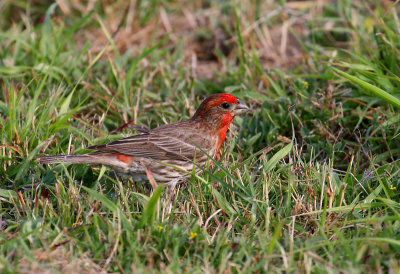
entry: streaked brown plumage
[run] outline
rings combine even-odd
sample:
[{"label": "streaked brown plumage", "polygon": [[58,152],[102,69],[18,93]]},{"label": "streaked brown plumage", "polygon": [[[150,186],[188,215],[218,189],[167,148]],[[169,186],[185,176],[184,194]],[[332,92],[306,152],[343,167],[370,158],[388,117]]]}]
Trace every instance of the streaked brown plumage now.
[{"label": "streaked brown plumage", "polygon": [[202,151],[202,150],[212,157],[219,158],[219,152],[225,140],[227,131],[235,116],[250,110],[245,104],[230,94],[214,94],[204,100],[191,119],[185,121],[164,125],[149,131],[142,130],[141,134],[121,139],[111,143],[89,147],[88,149],[96,150],[96,152],[86,154],[49,156],[38,156],[39,163],[74,163],[103,164],[123,173],[127,174],[137,181],[147,180],[150,173],[157,182],[167,183],[174,185],[179,181],[187,177],[193,168],[193,163],[197,166],[203,166],[209,158]]}]

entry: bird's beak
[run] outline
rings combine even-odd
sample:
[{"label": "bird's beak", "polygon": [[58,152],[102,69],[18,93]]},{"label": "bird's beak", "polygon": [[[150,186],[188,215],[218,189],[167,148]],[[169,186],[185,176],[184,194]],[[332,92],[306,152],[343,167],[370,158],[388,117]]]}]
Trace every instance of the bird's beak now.
[{"label": "bird's beak", "polygon": [[243,102],[239,100],[238,101],[238,102],[235,107],[234,112],[233,110],[234,115],[239,115],[244,113],[249,112],[251,111],[249,107]]}]

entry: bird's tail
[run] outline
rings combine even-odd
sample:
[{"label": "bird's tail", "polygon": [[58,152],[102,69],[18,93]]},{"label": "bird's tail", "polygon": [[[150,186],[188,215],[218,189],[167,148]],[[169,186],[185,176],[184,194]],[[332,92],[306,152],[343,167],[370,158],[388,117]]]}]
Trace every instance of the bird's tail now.
[{"label": "bird's tail", "polygon": [[96,153],[91,153],[87,154],[66,155],[45,156],[38,156],[36,160],[40,163],[46,164],[57,163],[63,163],[84,164],[101,164],[100,160],[98,157],[94,157]]}]

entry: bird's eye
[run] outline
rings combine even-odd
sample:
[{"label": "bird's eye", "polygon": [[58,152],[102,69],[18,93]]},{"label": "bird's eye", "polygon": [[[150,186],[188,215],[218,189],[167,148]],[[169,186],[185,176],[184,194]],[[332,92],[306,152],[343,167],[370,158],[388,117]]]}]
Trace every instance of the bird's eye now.
[{"label": "bird's eye", "polygon": [[228,109],[230,106],[230,104],[226,102],[225,102],[221,104],[221,107],[225,109]]}]

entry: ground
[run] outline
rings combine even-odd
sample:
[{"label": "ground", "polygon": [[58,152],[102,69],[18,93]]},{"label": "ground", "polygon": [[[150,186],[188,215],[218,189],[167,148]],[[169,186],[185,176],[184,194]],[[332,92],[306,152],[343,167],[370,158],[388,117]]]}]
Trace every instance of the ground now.
[{"label": "ground", "polygon": [[[341,272],[346,273],[399,272],[400,233],[399,178],[400,36],[399,5],[394,1],[345,0],[287,1],[212,1],[200,0],[152,1],[148,0],[108,1],[57,0],[53,1],[0,1],[0,129],[1,137],[0,200],[0,268],[1,272],[70,273],[145,272]],[[252,114],[237,118],[231,127],[221,160],[173,189],[154,188],[148,184],[121,177],[105,167],[78,165],[40,165],[35,160],[36,155],[50,154],[83,153],[86,147],[137,133],[133,125],[149,128],[189,118],[206,96],[219,92],[232,93],[252,108]]]}]

